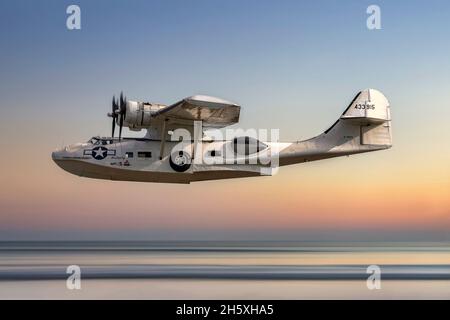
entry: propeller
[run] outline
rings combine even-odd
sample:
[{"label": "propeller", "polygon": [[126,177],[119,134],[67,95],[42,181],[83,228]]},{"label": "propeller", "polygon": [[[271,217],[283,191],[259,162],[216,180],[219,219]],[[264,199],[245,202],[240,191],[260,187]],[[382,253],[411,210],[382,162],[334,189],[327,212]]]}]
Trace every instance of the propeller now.
[{"label": "propeller", "polygon": [[121,139],[123,124],[124,120],[126,116],[126,106],[127,102],[125,97],[123,96],[123,92],[121,92],[118,100],[116,100],[115,96],[113,96],[112,103],[112,112],[107,114],[109,115],[108,116],[112,117],[112,137],[114,137],[115,127],[115,125],[118,118],[119,121],[119,140]]},{"label": "propeller", "polygon": [[112,117],[112,137],[114,137],[115,128],[115,124],[116,120],[118,117],[117,111],[119,108],[119,107],[115,98],[115,96],[113,96],[112,105],[112,113],[108,114],[108,115]]}]

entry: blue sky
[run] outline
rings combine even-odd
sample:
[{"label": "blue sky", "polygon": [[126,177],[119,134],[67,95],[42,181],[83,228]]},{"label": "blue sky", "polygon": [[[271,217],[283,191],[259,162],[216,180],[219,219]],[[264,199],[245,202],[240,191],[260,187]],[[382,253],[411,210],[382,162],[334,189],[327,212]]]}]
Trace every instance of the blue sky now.
[{"label": "blue sky", "polygon": [[[8,1],[1,4],[0,38],[3,45],[1,70],[5,80],[0,91],[4,102],[26,104],[31,118],[36,109],[54,114],[55,105],[48,100],[63,101],[78,112],[68,114],[77,121],[89,121],[89,127],[106,134],[107,121],[101,121],[113,93],[123,90],[131,98],[169,103],[198,92],[221,96],[240,103],[244,106],[242,126],[269,127],[287,125],[284,137],[291,139],[317,129],[306,121],[304,132],[292,130],[292,123],[286,116],[285,109],[297,117],[324,116],[319,129],[324,128],[335,119],[336,113],[304,107],[319,100],[339,112],[360,88],[377,87],[391,97],[394,92],[400,98],[416,98],[404,96],[418,94],[414,86],[428,93],[432,90],[444,90],[449,81],[448,40],[449,4],[445,1],[380,1],[383,30],[369,31],[366,27],[368,1],[250,1]],[[67,4],[77,3],[82,9],[82,31],[68,31],[65,26]],[[14,110],[1,110],[19,117]],[[37,108],[36,101],[47,101]]]}]

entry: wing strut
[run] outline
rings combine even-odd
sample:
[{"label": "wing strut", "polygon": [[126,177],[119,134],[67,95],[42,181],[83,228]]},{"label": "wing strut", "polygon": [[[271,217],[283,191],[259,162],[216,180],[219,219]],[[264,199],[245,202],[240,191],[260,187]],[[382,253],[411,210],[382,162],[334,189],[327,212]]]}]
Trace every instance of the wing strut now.
[{"label": "wing strut", "polygon": [[160,154],[159,159],[162,160],[164,154],[164,150],[166,137],[166,124],[168,119],[164,119],[163,123],[162,124],[160,136],[161,141],[160,146]]},{"label": "wing strut", "polygon": [[199,147],[199,143],[202,143],[203,134],[202,121],[194,121],[194,137],[192,155],[192,159],[194,159],[198,157],[201,157],[201,154],[197,154],[197,152],[200,152]]}]

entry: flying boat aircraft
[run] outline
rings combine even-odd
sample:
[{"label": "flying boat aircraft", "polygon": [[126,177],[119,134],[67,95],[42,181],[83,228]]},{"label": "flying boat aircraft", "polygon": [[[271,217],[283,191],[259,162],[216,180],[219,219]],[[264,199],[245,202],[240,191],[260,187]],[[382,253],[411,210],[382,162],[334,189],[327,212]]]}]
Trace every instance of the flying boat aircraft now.
[{"label": "flying boat aircraft", "polygon": [[[94,137],[83,143],[72,144],[52,153],[52,157],[58,166],[73,174],[84,177],[112,180],[187,184],[198,181],[274,175],[278,167],[311,161],[387,149],[392,146],[390,104],[381,92],[374,89],[364,89],[357,94],[336,122],[321,134],[308,140],[292,142],[262,141],[254,136],[237,136],[230,139],[214,139],[207,133],[211,130],[223,128],[238,123],[241,109],[240,105],[218,98],[198,95],[185,98],[171,105],[145,102],[128,101],[121,92],[119,100],[113,97],[112,110],[108,115],[112,120],[112,137]],[[146,130],[146,135],[141,138],[132,138],[122,137],[123,126],[135,131]],[[119,126],[119,136],[114,138],[116,126]]]}]

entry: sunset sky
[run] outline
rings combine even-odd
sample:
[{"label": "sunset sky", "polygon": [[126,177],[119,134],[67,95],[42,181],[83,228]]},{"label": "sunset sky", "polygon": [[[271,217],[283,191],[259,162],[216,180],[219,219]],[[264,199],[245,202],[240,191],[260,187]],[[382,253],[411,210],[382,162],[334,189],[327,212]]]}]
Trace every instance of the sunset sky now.
[{"label": "sunset sky", "polygon": [[[67,240],[115,239],[119,240],[230,239],[297,240],[450,240],[450,2],[445,1],[218,1],[4,1],[0,2],[0,147],[0,240],[58,239]],[[390,150],[283,167],[277,176],[206,182],[182,185],[104,181],[77,177],[58,168],[51,159],[51,152],[63,145],[87,140],[94,135],[110,136],[110,119],[106,117],[112,96],[123,90],[128,98],[170,104],[192,94],[205,94],[219,97],[242,104],[240,128],[280,128],[280,141],[307,139],[321,133],[335,121],[358,91],[370,87],[382,91],[391,102],[393,146]],[[69,31],[66,27],[66,8],[70,3],[81,6],[82,30]],[[382,30],[370,30],[366,28],[367,6],[374,3],[381,7]]]}]

